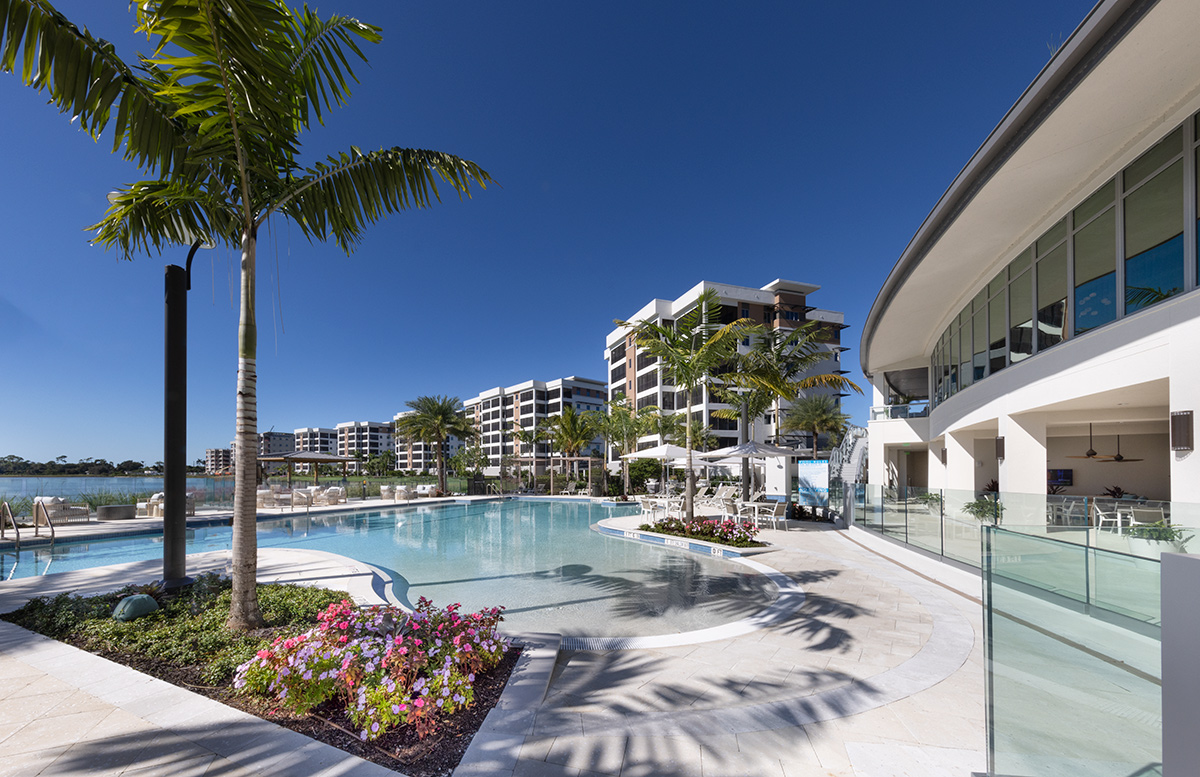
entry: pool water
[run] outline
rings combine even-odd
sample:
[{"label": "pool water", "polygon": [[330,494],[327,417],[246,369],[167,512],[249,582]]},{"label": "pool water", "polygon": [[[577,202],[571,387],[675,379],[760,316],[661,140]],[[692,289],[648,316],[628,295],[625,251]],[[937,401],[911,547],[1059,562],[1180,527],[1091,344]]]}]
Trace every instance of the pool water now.
[{"label": "pool water", "polygon": [[[329,551],[374,565],[393,576],[395,595],[412,604],[422,595],[440,605],[458,602],[468,611],[501,604],[506,607],[505,628],[510,631],[544,631],[581,636],[649,636],[704,628],[737,620],[770,604],[776,591],[764,577],[741,565],[681,550],[606,537],[588,527],[606,517],[629,514],[632,508],[574,501],[510,500],[501,502],[404,507],[344,514],[296,516],[258,523],[259,547],[290,547]],[[161,557],[161,537],[138,537],[58,545],[52,550],[22,551],[17,576],[70,570]],[[229,549],[232,536],[229,526],[188,530],[188,553]],[[14,555],[8,553],[0,575],[7,577]]]}]

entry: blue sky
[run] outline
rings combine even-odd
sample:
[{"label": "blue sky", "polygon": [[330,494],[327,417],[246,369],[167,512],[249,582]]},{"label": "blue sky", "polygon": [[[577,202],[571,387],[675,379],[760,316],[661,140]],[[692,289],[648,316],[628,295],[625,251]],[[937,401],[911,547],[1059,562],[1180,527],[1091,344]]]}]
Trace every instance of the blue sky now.
[{"label": "blue sky", "polygon": [[[861,326],[879,287],[920,223],[970,156],[1091,8],[1091,2],[1016,0],[1004,3],[619,2],[391,3],[342,0],[318,7],[382,26],[384,42],[370,47],[349,107],[335,112],[303,142],[312,159],[349,148],[420,147],[451,152],[479,163],[502,184],[461,203],[452,195],[432,210],[394,215],[373,228],[349,257],[334,245],[308,244],[295,227],[276,221],[259,246],[259,430],[386,420],[421,393],[470,396],[493,386],[573,375],[604,378],[603,341],[613,324],[655,297],[674,298],[702,279],[757,287],[779,277],[822,285],[809,304],[846,312],[845,363],[857,367]],[[126,263],[90,244],[83,228],[101,218],[108,190],[144,176],[110,151],[111,138],[95,143],[11,75],[0,76],[0,230],[0,453],[42,461],[56,457],[161,460],[163,266],[186,258],[186,248]],[[197,254],[190,297],[189,459],[233,437],[237,313],[236,257],[223,248]],[[135,36],[125,2],[58,1],[64,15],[112,42],[127,60],[149,46]],[[868,399],[851,397],[845,407],[865,424]]]}]

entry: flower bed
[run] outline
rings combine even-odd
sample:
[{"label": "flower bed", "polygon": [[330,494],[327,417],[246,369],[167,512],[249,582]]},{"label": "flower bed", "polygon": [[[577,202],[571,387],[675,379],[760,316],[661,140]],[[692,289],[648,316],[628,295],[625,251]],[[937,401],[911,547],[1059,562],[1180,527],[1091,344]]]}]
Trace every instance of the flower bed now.
[{"label": "flower bed", "polygon": [[758,530],[755,526],[733,520],[723,520],[715,519],[686,521],[681,518],[661,518],[653,523],[639,525],[640,530],[689,538],[736,547],[763,547],[766,543],[756,540]]},{"label": "flower bed", "polygon": [[296,636],[276,639],[272,645],[238,668],[234,686],[248,693],[271,697],[282,707],[301,715],[333,699],[342,706],[364,742],[374,740],[399,726],[411,725],[421,739],[437,729],[440,719],[472,704],[476,675],[499,665],[509,644],[495,633],[503,608],[491,608],[465,616],[458,614],[458,603],[439,610],[423,597],[411,615],[395,607],[355,608],[348,600],[332,604],[318,617],[319,625]]}]

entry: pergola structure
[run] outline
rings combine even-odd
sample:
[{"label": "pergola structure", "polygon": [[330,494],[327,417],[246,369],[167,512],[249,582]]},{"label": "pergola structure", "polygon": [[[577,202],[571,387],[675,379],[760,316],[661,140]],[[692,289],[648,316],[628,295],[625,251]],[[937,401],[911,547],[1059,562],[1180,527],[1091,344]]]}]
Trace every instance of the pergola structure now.
[{"label": "pergola structure", "polygon": [[[354,457],[342,456],[329,453],[309,451],[296,451],[283,454],[259,457],[258,462],[282,462],[287,464],[288,487],[291,488],[293,465],[310,463],[319,465],[341,463],[343,467],[343,478],[347,475],[348,464],[355,461]],[[319,467],[313,467],[314,483],[319,483]]]}]

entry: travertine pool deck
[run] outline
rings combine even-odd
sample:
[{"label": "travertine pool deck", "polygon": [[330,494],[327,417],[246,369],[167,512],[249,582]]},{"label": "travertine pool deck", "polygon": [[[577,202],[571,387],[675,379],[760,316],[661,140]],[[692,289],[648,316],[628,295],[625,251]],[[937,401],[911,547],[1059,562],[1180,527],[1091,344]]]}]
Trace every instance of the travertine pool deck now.
[{"label": "travertine pool deck", "polygon": [[[825,524],[793,524],[792,530],[761,533],[775,548],[752,559],[788,576],[804,594],[798,607],[751,633],[653,649],[559,651],[553,634],[525,638],[542,648],[530,650],[500,704],[489,716],[456,774],[523,777],[545,775],[739,775],[863,777],[965,777],[984,770],[983,667],[978,578],[905,550],[860,530],[834,531]],[[394,775],[387,770],[163,682],[0,622],[0,777],[7,775]],[[388,588],[373,569],[341,557],[306,551],[262,549],[259,578],[324,584],[345,589],[362,603],[386,600]],[[95,591],[136,579],[161,577],[161,562],[141,563],[0,583],[0,612],[12,609],[32,595],[68,590]],[[227,552],[188,556],[189,572],[226,568]]]}]

